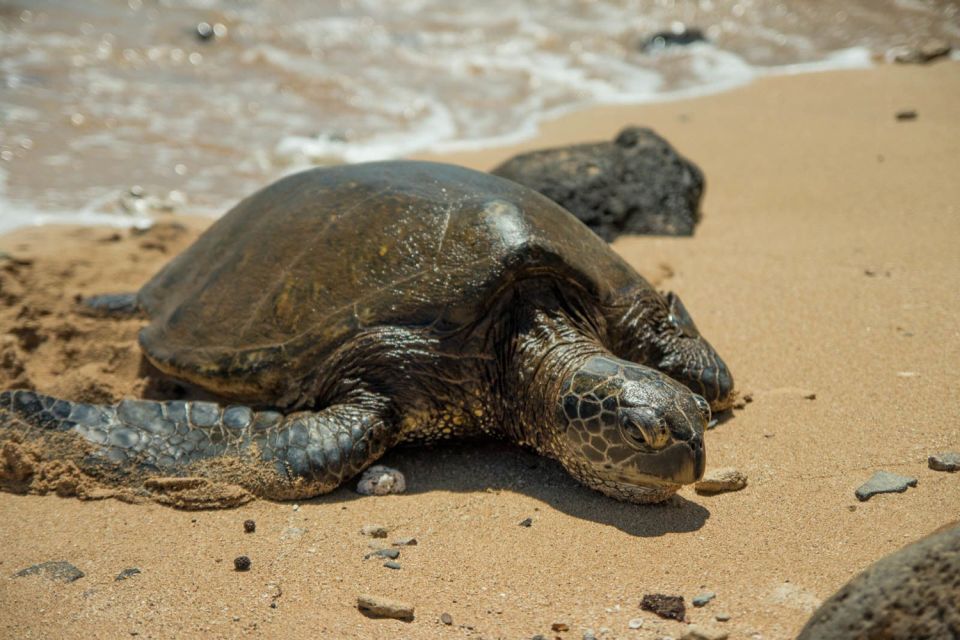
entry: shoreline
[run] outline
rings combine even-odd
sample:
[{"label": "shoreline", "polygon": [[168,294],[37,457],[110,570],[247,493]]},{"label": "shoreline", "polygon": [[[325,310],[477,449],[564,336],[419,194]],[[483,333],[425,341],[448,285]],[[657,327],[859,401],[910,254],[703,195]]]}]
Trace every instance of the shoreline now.
[{"label": "shoreline", "polygon": [[[765,78],[731,91],[678,102],[594,108],[545,123],[536,139],[498,149],[416,158],[452,161],[485,171],[520,151],[611,138],[626,125],[651,126],[707,176],[702,221],[692,238],[621,237],[613,248],[660,288],[676,291],[753,402],[706,434],[708,468],[734,466],[750,477],[746,490],[709,497],[685,488],[667,505],[642,507],[619,503],[579,486],[554,463],[500,444],[394,450],[382,461],[407,473],[407,494],[361,499],[350,486],[298,505],[260,501],[232,510],[187,512],[154,505],[0,493],[0,535],[7,551],[0,560],[0,636],[86,637],[274,634],[292,638],[509,638],[548,634],[554,622],[570,625],[560,637],[579,639],[589,628],[600,637],[644,640],[684,634],[685,626],[638,609],[643,594],[718,595],[707,607],[686,610],[692,622],[726,630],[734,640],[794,638],[816,605],[869,564],[957,518],[959,476],[928,470],[925,457],[960,443],[959,302],[958,205],[960,62],[948,61],[925,66],[893,66]],[[28,383],[48,393],[106,399],[165,391],[142,365],[136,346],[137,321],[106,324],[74,314],[73,295],[134,288],[198,234],[204,220],[162,215],[163,224],[146,233],[91,227],[31,227],[0,237],[0,248],[29,263],[0,271],[0,291],[11,298],[0,309],[0,325],[10,327],[0,347],[0,388]],[[358,532],[368,524],[383,524],[392,538],[416,537],[419,545],[402,549],[399,572],[364,559],[370,541]],[[417,606],[416,621],[370,620],[355,610],[359,592],[412,601]],[[879,469],[917,477],[918,487],[859,503],[853,490]],[[67,559],[87,574],[70,585],[12,575],[30,564]],[[254,567],[243,574],[232,571],[233,557],[249,555]],[[118,583],[114,576],[134,565],[143,573]],[[896,121],[901,109],[916,110],[916,121]],[[257,520],[256,534],[243,533],[245,519]]]}]

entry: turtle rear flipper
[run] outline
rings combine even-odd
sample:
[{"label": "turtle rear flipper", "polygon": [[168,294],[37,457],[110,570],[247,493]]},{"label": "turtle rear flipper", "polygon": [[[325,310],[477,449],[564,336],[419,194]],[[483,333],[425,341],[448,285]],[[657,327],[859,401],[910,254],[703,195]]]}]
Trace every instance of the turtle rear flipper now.
[{"label": "turtle rear flipper", "polygon": [[141,313],[136,292],[100,294],[84,297],[79,301],[80,312],[86,315],[101,317],[126,318],[135,316]]},{"label": "turtle rear flipper", "polygon": [[383,418],[387,404],[380,396],[360,394],[349,403],[334,405],[317,412],[301,412],[285,415],[272,411],[255,411],[241,405],[223,406],[209,402],[124,400],[113,406],[71,402],[28,391],[0,392],[0,442],[41,440],[40,452],[52,459],[65,459],[63,453],[72,449],[76,454],[68,457],[83,473],[105,484],[141,488],[149,493],[164,478],[204,478],[220,483],[238,485],[251,493],[271,499],[296,499],[329,492],[379,458],[391,443],[392,431]]}]

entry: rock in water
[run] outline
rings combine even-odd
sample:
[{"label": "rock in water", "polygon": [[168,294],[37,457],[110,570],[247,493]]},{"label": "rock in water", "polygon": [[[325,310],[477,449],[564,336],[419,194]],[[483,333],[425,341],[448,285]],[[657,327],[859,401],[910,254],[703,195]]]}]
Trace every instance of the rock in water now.
[{"label": "rock in water", "polygon": [[372,617],[380,617],[393,618],[401,620],[410,621],[414,618],[414,606],[404,602],[371,595],[360,595],[357,599],[357,606],[360,611],[366,615]]},{"label": "rock in water", "polygon": [[960,524],[955,523],[951,528],[927,537],[878,561],[844,586],[816,611],[798,636],[798,640],[845,640],[851,638],[883,638],[887,640],[905,640],[919,638],[956,638],[960,632]]},{"label": "rock in water", "polygon": [[856,489],[855,494],[859,501],[865,501],[877,494],[896,492],[901,493],[906,491],[908,487],[915,487],[918,482],[916,478],[896,474],[884,471],[877,471],[868,481]]},{"label": "rock in water", "polygon": [[707,42],[707,39],[702,31],[697,28],[683,28],[676,31],[661,31],[650,36],[643,41],[640,46],[641,50],[647,53],[655,52],[669,47],[678,46],[684,46],[700,42]]},{"label": "rock in water", "polygon": [[905,64],[925,64],[942,57],[948,56],[951,53],[952,47],[949,43],[939,39],[931,39],[915,46],[900,46],[892,48],[888,51],[886,56],[889,61]]},{"label": "rock in water", "polygon": [[960,470],[960,453],[956,452],[944,452],[929,456],[928,461],[928,465],[930,469],[938,471],[953,472]]},{"label": "rock in water", "polygon": [[619,133],[614,142],[598,142],[536,151],[516,156],[493,170],[494,174],[533,188],[567,209],[604,239],[611,241],[622,233],[690,236],[700,218],[699,205],[704,185],[703,175],[699,168],[678,154],[668,142],[648,128],[628,127]]}]

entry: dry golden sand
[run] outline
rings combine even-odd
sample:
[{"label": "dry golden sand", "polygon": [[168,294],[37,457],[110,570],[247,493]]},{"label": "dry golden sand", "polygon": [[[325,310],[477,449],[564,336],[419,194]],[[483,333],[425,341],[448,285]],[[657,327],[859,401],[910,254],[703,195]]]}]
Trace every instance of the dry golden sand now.
[{"label": "dry golden sand", "polygon": [[[554,122],[524,148],[606,138],[627,123],[651,125],[703,168],[708,180],[703,222],[693,239],[625,238],[614,245],[630,262],[682,295],[698,324],[731,366],[740,388],[752,392],[755,401],[707,435],[709,465],[738,467],[750,476],[750,486],[738,493],[706,497],[686,488],[672,505],[646,507],[617,503],[576,485],[555,464],[501,445],[393,452],[384,461],[407,472],[409,491],[403,496],[361,498],[348,489],[295,506],[258,501],[234,510],[185,512],[154,505],[0,494],[0,637],[159,637],[263,635],[294,638],[523,638],[539,634],[579,639],[587,628],[618,638],[680,637],[683,624],[658,620],[637,607],[644,593],[693,595],[706,589],[719,594],[706,608],[689,610],[689,620],[728,628],[732,638],[791,638],[816,604],[872,561],[960,516],[960,476],[928,471],[927,454],[960,446],[960,294],[960,122],[960,64],[947,62],[927,67],[894,67],[766,79],[732,93],[662,105],[595,109]],[[35,261],[3,279],[5,337],[0,349],[3,383],[30,382],[44,391],[92,397],[166,390],[138,360],[133,341],[137,323],[101,324],[77,318],[68,310],[71,295],[135,286],[195,234],[158,231],[101,243],[113,231],[41,229],[0,239],[0,248]],[[390,539],[415,536],[420,544],[402,549],[399,572],[363,558],[370,542],[358,530],[374,522],[391,528]],[[917,488],[858,504],[852,491],[878,468],[918,477]],[[416,621],[369,620],[356,611],[356,596],[362,592],[415,603]],[[71,585],[11,576],[16,570],[47,560],[69,560],[87,574]],[[460,155],[454,160],[487,169],[519,148]],[[234,573],[232,559],[243,553],[253,560],[249,573]],[[916,108],[918,120],[898,123],[893,113]],[[143,573],[116,583],[113,577],[133,565]],[[257,520],[256,533],[243,533],[245,519]],[[726,624],[711,621],[721,610],[733,616]],[[646,621],[639,631],[626,626],[636,616]],[[550,632],[555,621],[569,624],[568,632]],[[451,627],[438,621],[444,611],[453,615]]]}]

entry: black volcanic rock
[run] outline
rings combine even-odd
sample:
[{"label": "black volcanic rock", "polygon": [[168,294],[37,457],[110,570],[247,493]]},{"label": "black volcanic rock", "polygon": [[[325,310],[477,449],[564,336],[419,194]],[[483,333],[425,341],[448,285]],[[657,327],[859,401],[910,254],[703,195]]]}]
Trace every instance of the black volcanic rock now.
[{"label": "black volcanic rock", "polygon": [[852,638],[895,640],[906,640],[922,638],[960,638],[960,523],[954,523],[950,527],[883,558],[855,577],[830,598],[816,611],[798,636],[798,640],[846,640]]},{"label": "black volcanic rock", "polygon": [[619,133],[614,142],[597,142],[535,151],[518,155],[493,170],[494,174],[514,181],[538,191],[567,209],[604,239],[611,241],[621,233],[690,236],[700,218],[699,206],[704,186],[703,174],[698,167],[678,154],[669,143],[648,128],[629,127]]}]

